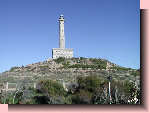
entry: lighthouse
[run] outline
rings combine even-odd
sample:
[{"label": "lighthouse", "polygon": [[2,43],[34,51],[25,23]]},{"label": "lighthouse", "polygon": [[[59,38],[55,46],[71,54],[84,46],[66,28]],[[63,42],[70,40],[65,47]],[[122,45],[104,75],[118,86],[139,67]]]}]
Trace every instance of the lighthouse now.
[{"label": "lighthouse", "polygon": [[63,15],[60,15],[59,22],[59,48],[60,48],[64,49],[65,47],[65,40],[64,27],[64,19]]},{"label": "lighthouse", "polygon": [[58,18],[59,22],[59,48],[53,48],[52,51],[52,58],[55,59],[60,58],[58,57],[71,58],[73,57],[73,49],[71,48],[65,48],[65,39],[64,24],[65,20],[63,15],[60,15],[59,20]]}]

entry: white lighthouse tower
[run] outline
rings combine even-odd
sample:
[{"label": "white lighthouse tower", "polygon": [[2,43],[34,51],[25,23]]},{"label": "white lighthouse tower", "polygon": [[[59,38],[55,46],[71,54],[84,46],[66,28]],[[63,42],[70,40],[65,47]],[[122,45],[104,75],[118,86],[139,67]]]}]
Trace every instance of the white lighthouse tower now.
[{"label": "white lighthouse tower", "polygon": [[53,48],[52,51],[52,58],[55,59],[61,57],[68,58],[72,58],[73,56],[73,49],[71,49],[65,48],[65,39],[64,24],[64,19],[63,15],[60,15],[59,20],[59,48]]},{"label": "white lighthouse tower", "polygon": [[59,48],[60,48],[64,49],[65,47],[65,40],[64,27],[64,19],[63,15],[60,15],[59,22]]}]

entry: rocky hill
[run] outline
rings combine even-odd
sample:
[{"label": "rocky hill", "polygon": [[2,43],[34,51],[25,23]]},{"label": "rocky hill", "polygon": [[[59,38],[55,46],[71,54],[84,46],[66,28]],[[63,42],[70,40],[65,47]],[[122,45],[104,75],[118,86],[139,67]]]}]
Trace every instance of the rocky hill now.
[{"label": "rocky hill", "polygon": [[[140,70],[122,67],[110,62],[110,61],[103,59],[89,58],[85,58],[81,57],[79,58],[75,58],[67,59],[63,58],[53,59],[48,59],[47,61],[30,64],[25,66],[17,67],[13,67],[8,71],[4,72],[0,74],[0,103],[17,104],[111,104],[109,103],[118,104],[140,104]],[[111,87],[111,92],[112,100],[109,96],[108,85],[108,76],[112,76]]]},{"label": "rocky hill", "polygon": [[13,67],[8,71],[1,73],[0,78],[0,84],[8,82],[11,83],[16,83],[18,84],[22,82],[27,83],[35,83],[42,79],[50,79],[62,82],[62,81],[66,83],[70,82],[74,82],[76,81],[76,77],[81,76],[96,75],[105,79],[107,79],[108,75],[108,74],[112,76],[113,80],[121,81],[128,80],[132,81],[136,81],[137,84],[140,85],[140,74],[139,70],[128,68],[122,67],[110,62],[109,61],[104,59],[89,58],[85,58],[79,57],[81,58],[75,58],[67,59],[63,58],[53,59],[48,59],[47,61],[35,63],[20,67]]}]

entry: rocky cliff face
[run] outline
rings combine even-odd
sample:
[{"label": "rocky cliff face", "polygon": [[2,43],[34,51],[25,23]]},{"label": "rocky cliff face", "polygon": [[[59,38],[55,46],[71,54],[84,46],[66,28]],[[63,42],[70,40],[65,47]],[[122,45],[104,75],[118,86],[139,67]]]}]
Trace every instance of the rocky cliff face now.
[{"label": "rocky cliff face", "polygon": [[60,58],[56,59],[48,59],[47,61],[35,63],[36,64],[30,64],[26,66],[18,67],[13,67],[8,71],[1,73],[0,80],[0,84],[8,82],[13,83],[22,83],[20,82],[29,83],[35,83],[42,79],[50,79],[58,81],[62,81],[66,83],[70,82],[74,82],[76,81],[76,77],[81,76],[83,76],[96,75],[105,79],[107,79],[108,75],[108,74],[112,76],[113,80],[121,81],[128,80],[132,81],[136,81],[139,86],[140,84],[140,74],[139,70],[137,70],[129,68],[121,67],[104,59],[86,58],[73,58],[69,59]]}]

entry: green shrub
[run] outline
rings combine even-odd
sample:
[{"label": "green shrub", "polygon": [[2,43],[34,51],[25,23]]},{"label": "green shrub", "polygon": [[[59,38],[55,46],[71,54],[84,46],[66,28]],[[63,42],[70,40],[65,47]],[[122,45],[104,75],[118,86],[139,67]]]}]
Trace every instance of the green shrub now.
[{"label": "green shrub", "polygon": [[91,92],[97,91],[95,90],[100,87],[100,85],[102,82],[102,80],[96,76],[88,76],[86,77],[78,77],[77,80],[78,83],[80,88],[83,89],[87,90]]},{"label": "green shrub", "polygon": [[64,63],[61,64],[63,64],[63,68],[68,68],[70,64],[70,62],[68,61]]},{"label": "green shrub", "polygon": [[12,67],[10,70],[10,72],[13,72],[14,70],[20,68],[18,67]]},{"label": "green shrub", "polygon": [[118,71],[127,71],[131,69],[129,68],[121,67],[115,66],[110,68],[112,69],[116,69]]},{"label": "green shrub", "polygon": [[87,58],[82,57],[78,57],[81,59],[79,60],[85,60]]},{"label": "green shrub", "polygon": [[124,86],[123,87],[126,94],[130,94],[131,95],[136,91],[135,87],[135,83],[133,82],[129,82],[127,79],[124,83]]},{"label": "green shrub", "polygon": [[55,81],[49,80],[41,80],[39,84],[41,88],[40,90],[49,94],[49,96],[61,96],[66,94],[66,93],[62,85],[59,83]]},{"label": "green shrub", "polygon": [[60,57],[54,60],[54,61],[59,64],[60,63],[64,62],[65,60],[65,58],[64,57]]},{"label": "green shrub", "polygon": [[80,91],[72,96],[72,104],[91,104],[92,94],[91,92],[84,90],[80,90]]},{"label": "green shrub", "polygon": [[136,77],[136,76],[140,76],[140,71],[136,70],[138,71],[132,71],[131,74],[132,75]]},{"label": "green shrub", "polygon": [[68,66],[68,68],[84,68],[82,69],[89,68],[96,68],[98,66],[92,65],[87,65],[79,64],[76,64]]},{"label": "green shrub", "polygon": [[107,61],[105,60],[93,58],[93,60],[91,57],[90,61],[95,64],[102,64],[106,65],[107,63]]}]

